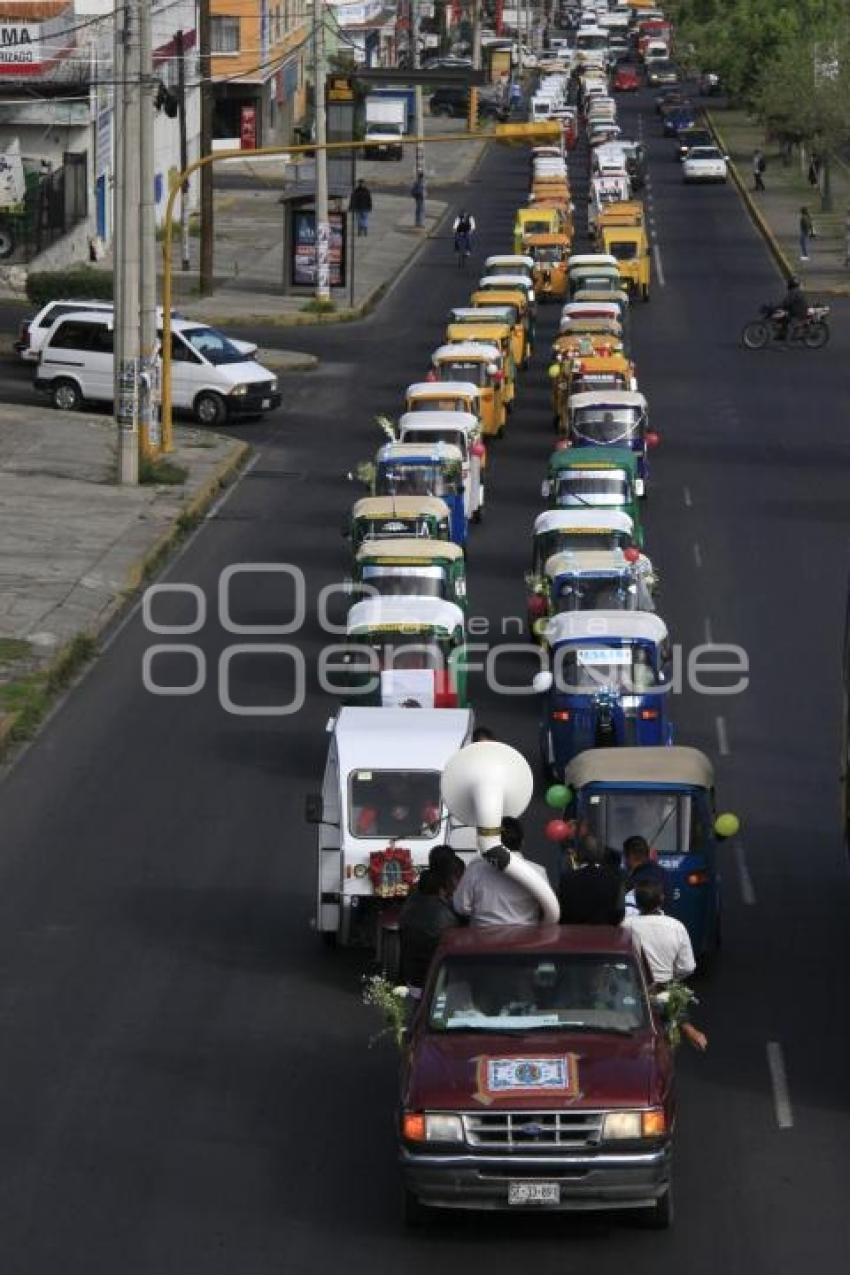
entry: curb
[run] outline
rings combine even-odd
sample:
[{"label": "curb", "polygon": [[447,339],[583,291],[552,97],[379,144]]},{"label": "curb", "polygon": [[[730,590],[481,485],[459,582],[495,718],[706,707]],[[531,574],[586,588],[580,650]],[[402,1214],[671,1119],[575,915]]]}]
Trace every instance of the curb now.
[{"label": "curb", "polygon": [[[82,630],[62,646],[39,672],[43,675],[49,693],[51,680],[56,683],[52,701],[74,680],[77,668],[82,668],[92,656],[82,655],[75,659],[74,649],[79,640],[95,642],[127,607],[147,579],[193,528],[212,504],[223,487],[227,485],[245,464],[251,450],[247,443],[241,442],[236,447],[175,517],[170,527],[156,539],[151,547],[130,566],[124,587],[91,627]],[[0,762],[4,762],[15,745],[27,740],[14,738],[21,713],[0,713]],[[52,707],[52,703],[33,731],[34,738]]]},{"label": "curb", "polygon": [[[728,162],[733,181],[736,186],[750,218],[761,235],[777,267],[785,280],[793,275],[794,271],[778,242],[777,238],[755,202],[736,164],[730,158]],[[704,114],[710,130],[723,153],[729,155],[729,150],[711,112],[706,107]]]}]

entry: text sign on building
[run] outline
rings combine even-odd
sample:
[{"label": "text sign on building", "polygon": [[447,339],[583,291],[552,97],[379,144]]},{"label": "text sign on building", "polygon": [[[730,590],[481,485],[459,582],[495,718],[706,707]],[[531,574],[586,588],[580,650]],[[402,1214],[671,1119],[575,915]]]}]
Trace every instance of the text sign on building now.
[{"label": "text sign on building", "polygon": [[0,19],[0,74],[13,75],[37,75],[53,68],[75,44],[74,8],[70,0],[66,7],[54,16],[41,22]]},{"label": "text sign on building", "polygon": [[257,109],[253,106],[243,105],[241,109],[240,124],[240,141],[241,149],[250,150],[257,149]]}]

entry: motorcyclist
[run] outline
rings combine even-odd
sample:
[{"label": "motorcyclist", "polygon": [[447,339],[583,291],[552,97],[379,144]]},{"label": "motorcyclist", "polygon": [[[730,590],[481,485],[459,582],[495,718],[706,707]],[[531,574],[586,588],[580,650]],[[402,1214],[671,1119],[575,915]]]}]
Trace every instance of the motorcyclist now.
[{"label": "motorcyclist", "polygon": [[799,325],[808,319],[809,303],[798,277],[790,276],[788,280],[786,293],[779,307],[783,312],[781,323],[780,335],[783,339],[788,335],[792,325]]}]

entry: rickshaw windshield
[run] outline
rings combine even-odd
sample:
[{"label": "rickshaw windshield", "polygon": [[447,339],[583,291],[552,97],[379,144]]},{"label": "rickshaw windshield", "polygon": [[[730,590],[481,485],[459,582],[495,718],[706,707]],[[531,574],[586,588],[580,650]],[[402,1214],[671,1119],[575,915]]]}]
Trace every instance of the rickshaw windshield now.
[{"label": "rickshaw windshield", "polygon": [[620,282],[619,278],[615,279],[606,274],[590,275],[586,274],[572,277],[573,292],[581,289],[600,292],[611,292],[619,290]]},{"label": "rickshaw windshield", "polygon": [[563,580],[557,584],[555,592],[555,606],[557,612],[600,610],[637,610],[637,587],[625,574],[621,576],[591,577],[579,577]]},{"label": "rickshaw windshield", "polygon": [[460,360],[458,361],[441,361],[438,368],[441,381],[449,382],[464,381],[480,387],[485,384],[486,376],[486,363]]},{"label": "rickshaw windshield", "polygon": [[[597,954],[552,953],[540,954],[517,953],[487,957],[448,957],[441,962],[428,1012],[428,1029],[435,1033],[520,1031],[524,1033],[567,1030],[627,1034],[645,1027],[649,1018],[635,958]],[[524,1064],[516,1062],[517,1071]]]},{"label": "rickshaw windshield", "polygon": [[607,529],[591,530],[587,531],[566,529],[549,532],[537,536],[534,549],[534,563],[540,568],[553,554],[568,550],[577,550],[602,551],[628,547],[631,538],[624,532]]},{"label": "rickshaw windshield", "polygon": [[622,694],[641,695],[662,684],[653,667],[653,649],[638,642],[619,646],[607,645],[600,639],[596,645],[587,644],[562,648],[557,652],[557,686],[564,691],[585,693],[606,690]]},{"label": "rickshaw windshield", "polygon": [[407,411],[469,411],[474,413],[477,406],[457,397],[440,398],[436,396],[430,397],[415,398],[408,402]]},{"label": "rickshaw windshield", "polygon": [[588,823],[588,831],[599,839],[602,844],[620,851],[626,839],[635,835],[643,836],[658,856],[682,854],[690,843],[691,799],[688,794],[625,790],[613,792],[591,793],[582,804],[582,822]]},{"label": "rickshaw windshield", "polygon": [[553,218],[542,219],[526,220],[522,223],[522,229],[525,234],[544,234],[550,232]]},{"label": "rickshaw windshield", "polygon": [[561,263],[564,259],[563,250],[555,246],[541,246],[533,249],[536,262],[540,264],[556,264]]},{"label": "rickshaw windshield", "polygon": [[418,429],[402,441],[429,443],[427,444],[442,443],[452,444],[460,448],[465,458],[468,450],[466,431],[447,428],[439,429]]},{"label": "rickshaw windshield", "polygon": [[629,503],[630,497],[629,483],[626,475],[621,471],[584,471],[574,470],[560,473],[557,477],[556,495],[558,504],[566,507],[579,506],[622,506]]},{"label": "rickshaw windshield", "polygon": [[626,388],[625,377],[620,373],[609,373],[588,372],[578,374],[573,382],[573,393],[600,391]]},{"label": "rickshaw windshield", "polygon": [[364,566],[362,573],[363,582],[381,596],[425,596],[444,599],[449,597],[445,572],[439,567],[426,565],[413,567],[392,565],[393,566]]},{"label": "rickshaw windshield", "polygon": [[590,442],[608,444],[627,443],[637,436],[640,417],[637,410],[633,408],[612,409],[608,408],[584,408],[574,414],[572,425],[575,435]]},{"label": "rickshaw windshield", "polygon": [[356,524],[354,537],[355,541],[371,540],[377,538],[407,538],[411,537],[427,539],[434,538],[448,538],[448,525],[442,525],[431,519],[423,517],[415,519],[404,519],[396,518],[385,520],[375,519]]},{"label": "rickshaw windshield", "polygon": [[349,830],[352,836],[360,838],[427,838],[435,836],[440,824],[440,776],[438,772],[424,771],[387,771],[359,770],[349,774]]},{"label": "rickshaw windshield", "polygon": [[638,245],[636,241],[616,240],[608,242],[607,247],[611,254],[620,261],[628,261],[635,260],[638,256]]},{"label": "rickshaw windshield", "polygon": [[376,495],[432,495],[440,497],[457,494],[461,488],[460,466],[454,463],[445,465],[433,464],[390,464],[379,467],[376,484]]}]

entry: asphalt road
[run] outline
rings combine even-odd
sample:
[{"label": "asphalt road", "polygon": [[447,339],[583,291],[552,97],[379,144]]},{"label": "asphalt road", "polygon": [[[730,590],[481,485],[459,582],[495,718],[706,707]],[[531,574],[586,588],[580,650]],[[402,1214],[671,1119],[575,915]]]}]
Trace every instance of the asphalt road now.
[{"label": "asphalt road", "polygon": [[[745,648],[752,673],[748,692],[728,699],[684,694],[675,706],[676,735],[717,757],[719,806],[738,809],[745,828],[724,869],[724,955],[701,993],[710,1054],[681,1056],[676,1230],[654,1236],[616,1219],[453,1218],[423,1236],[403,1232],[392,1128],[396,1073],[391,1048],[366,1048],[374,1025],[359,1004],[360,956],[321,951],[309,929],[314,879],[313,833],[301,823],[303,796],[320,778],[330,704],[311,687],[302,711],[286,718],[230,716],[218,704],[216,661],[233,637],[215,619],[220,572],[235,563],[294,563],[306,573],[310,598],[346,573],[346,548],[337,531],[354,494],[344,474],[380,442],[373,415],[397,410],[404,385],[420,376],[452,305],[464,299],[475,277],[458,277],[447,237],[430,243],[375,316],[361,324],[298,334],[298,344],[322,355],[320,372],[288,379],[285,409],[243,433],[258,446],[259,459],[166,575],[204,590],[211,618],[192,638],[152,637],[135,613],[0,789],[0,1245],[3,1273],[308,1275],[343,1266],[348,1272],[514,1272],[518,1263],[646,1273],[841,1271],[848,1265],[848,880],[837,824],[840,650],[846,580],[846,315],[836,315],[834,342],[824,354],[746,354],[737,343],[741,325],[780,283],[732,188],[686,189],[644,97],[623,105],[624,117],[640,115],[651,149],[651,210],[665,283],[632,317],[639,377],[662,435],[647,510],[648,548],[662,576],[661,612],[686,653],[710,636]],[[545,365],[556,313],[543,311],[539,346],[507,435],[494,454],[487,518],[470,549],[471,609],[493,621],[522,613],[530,528],[551,437]],[[526,156],[491,152],[468,193],[484,252],[508,249],[513,212],[526,193]],[[196,642],[206,656],[210,686],[192,697],[152,697],[140,684],[145,649],[169,640]],[[236,660],[230,691],[239,703],[281,702],[291,689],[292,668],[276,656]],[[251,573],[232,589],[232,617],[244,624],[279,623],[291,604],[279,580]],[[472,682],[481,721],[534,756],[535,703],[497,698]],[[296,642],[310,671],[323,638],[312,612]],[[180,655],[156,661],[160,679],[191,680],[194,661]],[[156,618],[188,621],[191,608],[160,597]],[[5,367],[0,397],[29,390]],[[528,829],[538,840],[545,815],[535,808]],[[517,655],[510,672],[518,680],[532,667]]]}]

